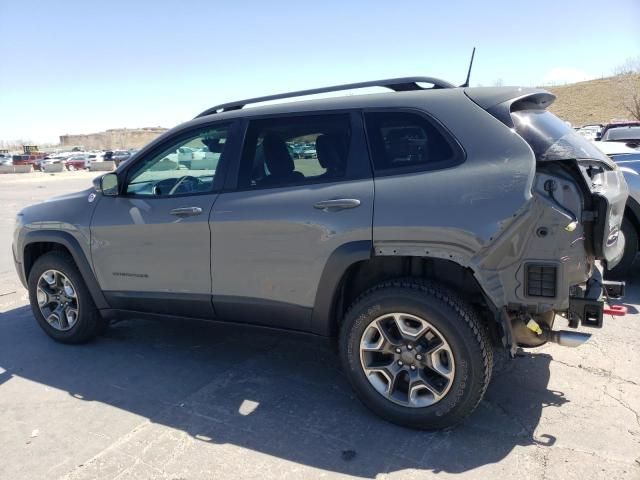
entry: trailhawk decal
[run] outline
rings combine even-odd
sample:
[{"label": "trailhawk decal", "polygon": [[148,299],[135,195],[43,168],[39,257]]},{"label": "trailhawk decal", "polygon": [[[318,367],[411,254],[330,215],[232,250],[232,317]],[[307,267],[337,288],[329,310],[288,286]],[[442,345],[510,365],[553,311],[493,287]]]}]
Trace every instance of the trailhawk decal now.
[{"label": "trailhawk decal", "polygon": [[112,275],[117,276],[129,277],[142,278],[148,278],[149,276],[148,274],[138,273],[118,272],[112,272]]}]

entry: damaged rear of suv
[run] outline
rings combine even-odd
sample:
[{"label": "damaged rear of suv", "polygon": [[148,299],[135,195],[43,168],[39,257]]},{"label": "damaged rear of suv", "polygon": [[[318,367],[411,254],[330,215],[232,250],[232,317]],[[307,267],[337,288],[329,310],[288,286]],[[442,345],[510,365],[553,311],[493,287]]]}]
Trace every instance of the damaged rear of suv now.
[{"label": "damaged rear of suv", "polygon": [[[560,314],[568,319],[570,327],[602,327],[605,297],[621,298],[624,293],[624,283],[604,281],[602,275],[605,265],[609,270],[617,265],[624,253],[624,238],[620,231],[628,189],[617,166],[591,143],[583,139],[561,120],[546,110],[556,97],[546,92],[529,93],[520,97],[508,98],[484,89],[477,92],[467,91],[469,97],[493,115],[528,143],[535,155],[536,165],[531,201],[527,203],[527,211],[519,213],[518,218],[502,234],[507,240],[501,248],[496,241],[494,248],[480,263],[479,271],[487,270],[488,277],[499,272],[503,285],[511,284],[508,297],[501,302],[512,327],[512,349],[516,345],[531,347],[552,341],[569,346],[576,346],[588,339],[588,335],[552,331],[555,315]],[[521,241],[526,253],[516,264],[508,266],[509,260]],[[497,271],[493,258],[500,258]]]},{"label": "damaged rear of suv", "polygon": [[[344,372],[363,403],[389,421],[416,428],[438,428],[456,424],[477,407],[491,379],[494,350],[538,346],[550,341],[574,347],[589,337],[581,331],[553,329],[557,315],[565,317],[570,328],[602,326],[605,296],[622,297],[624,284],[602,281],[602,268],[613,268],[623,255],[624,238],[620,231],[628,187],[614,163],[546,109],[555,98],[545,90],[513,88],[461,88],[431,77],[412,77],[338,86],[239,101],[213,107],[147,145],[129,162],[97,179],[92,189],[26,208],[18,215],[13,246],[17,271],[28,290],[34,315],[46,333],[60,342],[77,343],[92,339],[113,317],[165,315],[257,324],[337,338]],[[371,86],[389,88],[392,92],[243,108],[248,104]]]}]

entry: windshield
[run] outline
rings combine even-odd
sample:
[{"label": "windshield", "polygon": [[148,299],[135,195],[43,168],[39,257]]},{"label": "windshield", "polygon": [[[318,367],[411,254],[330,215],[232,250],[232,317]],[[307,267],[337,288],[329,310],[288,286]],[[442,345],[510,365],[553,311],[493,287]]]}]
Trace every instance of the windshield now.
[{"label": "windshield", "polygon": [[601,160],[610,163],[607,157],[591,142],[577,133],[566,123],[548,111],[540,110],[525,110],[512,113],[516,132],[529,143],[539,161],[548,161],[587,158]]},{"label": "windshield", "polygon": [[602,138],[603,141],[609,141],[632,140],[636,140],[640,139],[640,126],[634,127],[630,127],[615,127],[611,128],[606,132]]}]

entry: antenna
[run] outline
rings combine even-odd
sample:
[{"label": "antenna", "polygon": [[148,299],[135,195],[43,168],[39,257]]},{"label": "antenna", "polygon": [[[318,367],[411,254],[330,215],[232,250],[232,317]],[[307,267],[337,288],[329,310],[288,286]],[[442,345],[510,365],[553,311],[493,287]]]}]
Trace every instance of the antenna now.
[{"label": "antenna", "polygon": [[476,48],[474,47],[472,51],[469,67],[465,83],[459,86],[464,88],[469,87],[470,77],[472,67]]}]

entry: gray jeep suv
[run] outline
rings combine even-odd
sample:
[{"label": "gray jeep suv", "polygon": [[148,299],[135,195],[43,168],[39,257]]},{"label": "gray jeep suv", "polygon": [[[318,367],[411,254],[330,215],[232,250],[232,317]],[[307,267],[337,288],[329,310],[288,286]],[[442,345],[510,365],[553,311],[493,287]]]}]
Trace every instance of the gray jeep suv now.
[{"label": "gray jeep suv", "polygon": [[[550,341],[575,347],[589,337],[582,332],[553,330],[555,315],[564,316],[570,328],[602,326],[604,295],[622,295],[622,284],[602,281],[602,267],[614,267],[623,253],[624,239],[620,229],[628,188],[615,164],[546,109],[555,97],[544,90],[520,88],[459,88],[436,78],[418,77],[352,84],[252,99],[214,107],[152,141],[127,164],[97,179],[90,189],[29,207],[18,214],[13,249],[17,271],[29,293],[34,315],[45,332],[58,342],[75,343],[91,340],[113,317],[173,316],[253,324],[337,337],[344,371],[363,404],[387,420],[410,427],[441,428],[458,422],[477,407],[491,378],[495,348],[513,352],[517,346],[534,347]],[[391,92],[243,108],[250,103],[371,86],[387,87]],[[294,146],[304,145],[310,155],[294,155]]]}]

